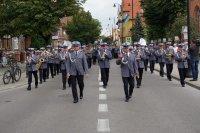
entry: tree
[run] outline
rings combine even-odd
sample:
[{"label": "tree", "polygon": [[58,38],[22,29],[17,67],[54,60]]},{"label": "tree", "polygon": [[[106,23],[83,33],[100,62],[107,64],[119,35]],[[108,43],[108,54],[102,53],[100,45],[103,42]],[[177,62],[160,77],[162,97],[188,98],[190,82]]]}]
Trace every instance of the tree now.
[{"label": "tree", "polygon": [[99,21],[95,19],[93,19],[90,12],[85,12],[82,8],[78,13],[73,16],[73,21],[66,25],[66,31],[70,38],[70,40],[76,40],[81,42],[82,43],[94,43],[95,39],[96,41],[100,35],[101,31],[101,25]]},{"label": "tree", "polygon": [[186,8],[187,0],[142,0],[142,4],[144,11],[144,15],[145,19],[148,29],[148,38],[151,39],[157,39],[166,37],[166,29],[170,29],[169,28],[174,22],[178,16],[187,14],[186,13]]},{"label": "tree", "polygon": [[12,36],[17,36],[22,35],[34,37],[36,36],[36,38],[39,36],[43,38],[45,40],[46,44],[49,44],[51,40],[50,39],[51,35],[56,31],[61,18],[65,16],[71,16],[76,13],[79,9],[81,3],[76,0],[57,0],[57,2],[53,2],[53,0],[4,0],[0,2],[0,19],[3,21],[0,21],[0,35],[2,36],[8,34]]},{"label": "tree", "polygon": [[135,42],[139,42],[140,38],[143,38],[144,36],[144,31],[142,23],[141,18],[139,14],[137,14],[135,21],[134,27],[133,27],[132,31],[133,41]]}]

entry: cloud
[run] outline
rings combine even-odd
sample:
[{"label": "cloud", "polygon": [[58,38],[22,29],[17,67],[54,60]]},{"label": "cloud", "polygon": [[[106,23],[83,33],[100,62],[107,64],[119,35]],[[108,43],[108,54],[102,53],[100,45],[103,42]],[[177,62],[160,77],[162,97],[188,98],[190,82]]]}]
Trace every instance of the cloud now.
[{"label": "cloud", "polygon": [[[83,6],[86,11],[90,11],[92,15],[95,19],[97,19],[101,22],[102,26],[102,34],[109,35],[111,31],[112,27],[113,24],[114,26],[114,18],[118,17],[117,16],[117,8],[115,8],[113,7],[114,3],[120,3],[120,0],[87,0],[85,4]],[[111,18],[111,20],[108,19]],[[108,26],[109,23],[109,28]]]}]

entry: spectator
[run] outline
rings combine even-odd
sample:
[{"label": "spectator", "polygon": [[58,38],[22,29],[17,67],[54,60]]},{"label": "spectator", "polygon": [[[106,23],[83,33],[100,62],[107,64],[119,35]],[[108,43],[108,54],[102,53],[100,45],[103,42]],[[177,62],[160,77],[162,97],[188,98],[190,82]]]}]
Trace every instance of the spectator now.
[{"label": "spectator", "polygon": [[199,71],[198,70],[199,58],[200,60],[199,55],[199,45],[198,41],[196,41],[192,40],[191,43],[190,48],[189,46],[189,51],[191,62],[192,75],[193,79],[189,81],[197,81],[198,79],[198,73]]}]

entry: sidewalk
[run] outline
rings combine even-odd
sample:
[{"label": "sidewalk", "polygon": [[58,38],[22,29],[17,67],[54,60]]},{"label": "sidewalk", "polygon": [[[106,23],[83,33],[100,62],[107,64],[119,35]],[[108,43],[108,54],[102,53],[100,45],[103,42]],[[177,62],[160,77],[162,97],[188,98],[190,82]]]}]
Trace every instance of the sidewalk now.
[{"label": "sidewalk", "polygon": [[[190,86],[200,90],[200,80],[196,81],[191,81],[190,82],[191,78],[188,78],[184,81],[186,81],[186,84]],[[180,80],[178,70],[177,65],[175,62],[172,74],[172,77],[177,80]],[[160,67],[159,68],[159,64],[156,64],[155,66],[155,70],[158,71],[159,71]],[[165,75],[166,73],[166,67],[164,69],[165,71]]]},{"label": "sidewalk", "polygon": [[19,64],[20,68],[21,68],[22,72],[21,78],[19,82],[12,83],[10,82],[9,84],[5,85],[3,82],[3,76],[4,72],[9,68],[0,68],[0,91],[5,90],[6,90],[19,87],[19,86],[23,86],[23,85],[27,84],[27,80],[25,70],[25,64]]}]

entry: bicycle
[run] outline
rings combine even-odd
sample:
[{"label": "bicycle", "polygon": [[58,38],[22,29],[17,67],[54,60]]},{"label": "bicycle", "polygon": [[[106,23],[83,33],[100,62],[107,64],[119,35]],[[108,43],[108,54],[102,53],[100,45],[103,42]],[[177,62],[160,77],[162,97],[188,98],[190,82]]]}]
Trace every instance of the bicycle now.
[{"label": "bicycle", "polygon": [[3,76],[3,80],[4,84],[9,84],[12,78],[12,83],[17,82],[21,79],[21,70],[17,63],[17,61],[13,59],[10,59],[8,62],[9,69],[8,70],[4,72]]}]

